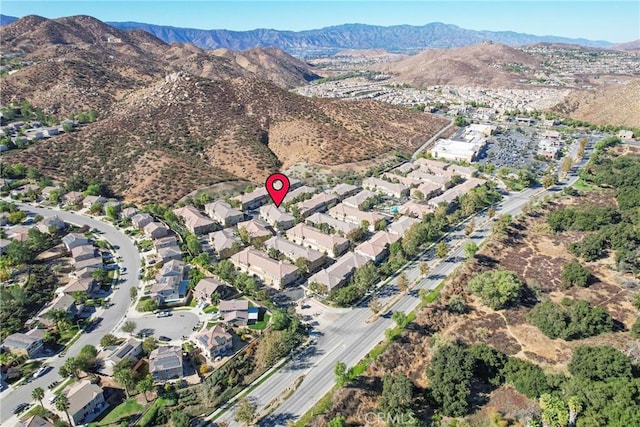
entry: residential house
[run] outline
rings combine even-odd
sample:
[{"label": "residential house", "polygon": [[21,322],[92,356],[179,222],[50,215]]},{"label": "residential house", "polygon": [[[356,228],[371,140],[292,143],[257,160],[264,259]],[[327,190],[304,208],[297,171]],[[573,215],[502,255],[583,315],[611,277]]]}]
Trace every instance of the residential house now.
[{"label": "residential house", "polygon": [[212,360],[217,357],[229,353],[233,348],[233,338],[232,334],[226,331],[225,328],[220,325],[216,325],[203,331],[195,336],[195,340],[196,346],[202,350],[202,353]]},{"label": "residential house", "polygon": [[477,173],[478,173],[476,169],[472,167],[462,166],[454,164],[451,164],[447,169],[447,170],[465,178],[471,178],[477,175]]},{"label": "residential house", "polygon": [[217,292],[222,298],[227,292],[227,287],[225,283],[213,277],[205,277],[198,281],[193,291],[193,296],[202,302],[211,303],[211,295]]},{"label": "residential house", "polygon": [[236,197],[235,199],[239,201],[241,205],[241,209],[244,211],[256,209],[267,202],[269,200],[269,196],[266,188],[261,186],[249,193],[244,194]]},{"label": "residential house", "polygon": [[156,280],[151,289],[151,296],[157,300],[159,304],[178,304],[183,303],[187,295],[189,282],[188,275],[189,268],[184,262],[176,260],[170,260],[165,264],[156,275]]},{"label": "residential house", "polygon": [[314,228],[304,224],[298,224],[286,232],[286,238],[303,246],[312,248],[324,253],[331,257],[338,257],[348,249],[350,245],[348,240],[340,236],[324,234]]},{"label": "residential house", "polygon": [[29,358],[33,358],[42,350],[43,344],[44,330],[40,329],[32,329],[26,333],[15,333],[6,337],[1,346],[6,350],[14,354],[25,355]]},{"label": "residential house", "polygon": [[139,361],[143,354],[142,342],[130,337],[112,351],[109,354],[105,360],[106,363],[112,367],[116,365],[125,359],[129,359],[135,363]]},{"label": "residential house", "polygon": [[71,295],[75,292],[85,292],[90,295],[94,294],[100,290],[100,288],[96,282],[91,277],[85,278],[76,278],[71,279],[67,285],[63,288],[62,292],[67,295]]},{"label": "residential house", "polygon": [[61,188],[57,186],[46,186],[40,191],[41,196],[45,199],[49,199],[52,193],[55,191],[62,193]]},{"label": "residential house", "polygon": [[183,377],[183,355],[181,347],[171,346],[160,346],[152,351],[149,356],[149,372],[155,381],[162,382],[175,379],[179,379]]},{"label": "residential house", "polygon": [[63,294],[55,299],[37,315],[40,323],[48,327],[54,326],[54,323],[48,318],[46,314],[50,311],[54,310],[58,310],[65,311],[68,317],[72,318],[76,316],[78,312],[78,309],[73,298],[69,295]]},{"label": "residential house", "polygon": [[402,216],[396,220],[388,226],[388,231],[393,234],[395,234],[400,237],[403,237],[406,232],[414,225],[421,222],[419,219],[414,218],[407,216]]},{"label": "residential house", "polygon": [[394,183],[400,183],[408,187],[416,186],[422,182],[417,179],[394,174],[392,173],[384,172],[381,177],[385,180]]},{"label": "residential house", "polygon": [[163,237],[167,236],[169,231],[167,227],[163,223],[159,222],[151,222],[144,226],[144,233],[147,237],[155,240]]},{"label": "residential house", "polygon": [[174,209],[173,213],[182,218],[187,229],[193,234],[198,235],[214,231],[216,228],[216,223],[202,214],[198,209],[192,206],[185,206],[185,207]]},{"label": "residential house", "polygon": [[76,246],[71,249],[71,254],[74,262],[78,262],[96,257],[96,249],[93,245],[89,244],[83,244],[85,245]]},{"label": "residential house", "polygon": [[80,279],[89,278],[93,276],[93,272],[97,270],[98,268],[99,267],[92,266],[88,266],[80,269],[79,268],[78,270],[76,266],[76,271],[75,273],[76,277]]},{"label": "residential house", "polygon": [[50,233],[51,231],[56,232],[64,230],[66,226],[65,222],[60,219],[57,215],[52,217],[48,217],[43,219],[36,225],[37,229],[43,233]]},{"label": "residential house", "polygon": [[302,186],[294,190],[290,187],[289,191],[283,200],[283,203],[289,203],[304,197],[308,195],[312,195],[316,193],[316,188],[307,186]]},{"label": "residential house", "polygon": [[397,167],[393,169],[393,172],[400,175],[404,176],[416,168],[416,166],[411,162],[406,162]]},{"label": "residential house", "polygon": [[209,234],[209,239],[213,248],[219,259],[225,259],[236,253],[242,249],[242,242],[232,229],[227,229],[229,228],[214,232]]},{"label": "residential house", "polygon": [[135,228],[140,229],[142,229],[147,225],[153,222],[154,218],[149,214],[145,213],[137,213],[131,217],[132,224]]},{"label": "residential house", "polygon": [[37,415],[34,415],[24,420],[20,420],[16,426],[17,427],[54,427],[54,424],[47,420]]},{"label": "residential house", "polygon": [[70,251],[76,247],[81,246],[88,245],[89,241],[84,234],[76,233],[69,233],[62,238],[62,241],[66,248]]},{"label": "residential house", "polygon": [[413,179],[419,181],[419,183],[432,183],[440,185],[441,189],[445,189],[447,183],[451,180],[451,175],[447,174],[436,174],[418,169],[420,170],[415,170],[408,174],[407,178]]},{"label": "residential house", "polygon": [[353,185],[345,183],[340,183],[331,189],[327,190],[327,192],[335,194],[339,200],[343,200],[346,198],[355,194],[359,191],[360,187]]},{"label": "residential house", "polygon": [[88,380],[80,380],[67,387],[63,392],[66,396],[69,402],[69,406],[67,412],[73,421],[74,425],[82,425],[87,424],[92,421],[101,413],[106,409],[108,405],[105,400],[102,388],[96,384],[94,384]]},{"label": "residential house", "polygon": [[368,189],[374,191],[380,192],[389,196],[399,199],[409,194],[409,188],[403,184],[397,183],[392,183],[378,178],[372,177],[368,178],[364,179],[362,184],[363,188]]},{"label": "residential house", "polygon": [[171,260],[182,260],[183,256],[183,253],[179,246],[175,245],[176,246],[168,246],[160,248],[156,250],[158,257],[161,262],[165,263]]},{"label": "residential house", "polygon": [[243,230],[247,233],[248,243],[253,243],[256,241],[263,241],[271,237],[274,234],[271,230],[267,228],[267,225],[256,219],[252,219],[252,220],[241,222],[237,224],[238,230]]},{"label": "residential house", "polygon": [[296,205],[299,211],[301,217],[305,218],[316,212],[324,211],[327,207],[334,204],[338,202],[338,200],[335,195],[324,193],[319,193],[310,199],[300,202]]},{"label": "residential house", "polygon": [[299,275],[298,268],[294,265],[285,261],[274,260],[261,251],[249,247],[231,256],[230,261],[240,270],[257,276],[266,284],[276,288],[283,288],[297,279]]},{"label": "residential house", "polygon": [[138,211],[135,207],[128,207],[121,210],[121,217],[124,218],[130,219],[139,212]]},{"label": "residential house", "polygon": [[11,240],[19,241],[24,242],[28,240],[28,234],[30,227],[22,226],[16,226],[18,227],[13,227],[7,230],[7,237]]},{"label": "residential house", "polygon": [[329,215],[339,220],[349,222],[361,226],[366,221],[368,224],[368,231],[375,231],[377,222],[384,221],[386,224],[386,217],[376,212],[370,212],[360,211],[359,209],[347,206],[341,203],[329,210]]},{"label": "residential house", "polygon": [[69,206],[76,206],[80,204],[83,200],[84,199],[84,195],[80,192],[74,191],[72,191],[67,193],[62,196],[62,201],[64,205]]},{"label": "residential house", "polygon": [[471,178],[456,186],[446,191],[441,195],[430,199],[428,203],[434,208],[438,207],[442,202],[448,206],[456,200],[462,195],[466,194],[470,190],[486,183],[486,181],[482,179],[476,178]]},{"label": "residential house", "polygon": [[157,239],[153,242],[154,244],[155,249],[158,250],[162,248],[170,247],[174,247],[178,246],[178,242],[176,237],[172,235]]},{"label": "residential house", "polygon": [[84,198],[82,202],[84,207],[86,208],[90,208],[95,204],[99,204],[104,205],[107,201],[106,197],[100,196],[94,196],[90,195],[85,197]]},{"label": "residential house", "polygon": [[294,265],[298,259],[303,259],[306,263],[308,272],[314,272],[323,266],[325,262],[325,258],[323,254],[316,250],[304,247],[290,241],[280,236],[275,236],[264,242],[265,250],[273,249],[274,250],[288,258]]},{"label": "residential house", "polygon": [[122,203],[121,201],[115,200],[109,200],[111,201],[106,201],[103,205],[105,211],[106,213],[107,208],[114,208],[116,213],[118,213],[121,211]]},{"label": "residential house", "polygon": [[230,227],[244,220],[244,216],[243,212],[233,208],[226,202],[219,200],[205,205],[205,212],[213,219],[219,223],[224,227]]},{"label": "residential house", "polygon": [[411,190],[411,198],[423,201],[432,198],[441,193],[442,189],[442,185],[437,183],[429,182],[423,182],[414,189]]},{"label": "residential house", "polygon": [[410,200],[401,206],[399,212],[400,214],[410,216],[417,218],[422,218],[426,214],[434,212],[435,209],[430,205],[416,202],[417,201]]},{"label": "residential house", "polygon": [[371,260],[355,252],[349,252],[341,257],[332,265],[319,271],[308,279],[308,283],[310,287],[314,287],[322,292],[328,292],[345,284],[352,276],[358,268],[360,268]]},{"label": "residential house", "polygon": [[364,202],[368,199],[376,197],[376,194],[368,190],[363,190],[356,194],[343,200],[342,204],[350,207],[358,209],[362,209]]},{"label": "residential house", "polygon": [[368,258],[377,264],[386,258],[388,254],[388,249],[390,245],[396,242],[400,239],[400,236],[384,231],[379,231],[371,237],[371,239],[360,244],[355,248],[355,252]]},{"label": "residential house", "polygon": [[283,210],[276,207],[275,205],[269,204],[270,205],[265,205],[260,208],[260,217],[275,229],[278,230],[285,230],[290,228],[294,225],[296,220],[294,216],[287,213]]},{"label": "residential house", "polygon": [[247,325],[249,318],[249,305],[247,300],[235,300],[221,301],[218,307],[221,321],[228,325],[233,325],[238,327]]},{"label": "residential house", "polygon": [[[323,229],[324,227],[328,227],[338,234],[346,237],[353,231],[359,228],[359,225],[347,222],[341,221],[323,213],[315,213],[307,218],[306,222],[312,225],[317,228]],[[323,226],[324,223],[327,226]]]},{"label": "residential house", "polygon": [[[77,272],[84,270],[86,268],[100,268],[103,266],[103,262],[102,257],[98,255],[92,258],[90,258],[80,261],[74,261],[74,266]],[[81,276],[76,276],[79,277]]]}]

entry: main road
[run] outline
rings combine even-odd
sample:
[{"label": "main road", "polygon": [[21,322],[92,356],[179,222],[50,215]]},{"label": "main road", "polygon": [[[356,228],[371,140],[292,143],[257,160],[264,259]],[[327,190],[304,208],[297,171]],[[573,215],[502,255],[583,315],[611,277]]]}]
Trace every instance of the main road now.
[{"label": "main road", "polygon": [[[65,222],[79,226],[87,226],[100,232],[103,238],[118,248],[117,253],[121,258],[120,266],[126,267],[127,273],[122,273],[119,289],[112,294],[111,298],[112,306],[107,309],[101,309],[95,314],[104,318],[99,327],[89,333],[82,333],[77,341],[67,350],[66,357],[76,356],[84,345],[98,346],[102,336],[117,328],[124,318],[130,303],[129,288],[138,286],[138,272],[141,266],[140,255],[132,240],[121,231],[109,223],[69,211],[35,207],[28,204],[16,203],[20,209],[45,217],[57,216]],[[0,415],[0,425],[14,425],[16,419],[12,412],[13,408],[20,403],[24,402],[29,403],[33,401],[31,394],[36,387],[40,387],[47,391],[47,397],[51,395],[46,386],[60,378],[58,370],[66,358],[54,356],[46,362],[54,368],[42,376],[31,382],[15,387],[10,387],[1,394]]]},{"label": "main road", "polygon": [[[260,422],[260,426],[284,426],[291,420],[297,419],[303,415],[335,385],[334,368],[337,362],[343,362],[350,368],[365,357],[379,343],[385,339],[385,330],[395,325],[389,316],[381,316],[372,322],[368,322],[372,315],[370,308],[357,306],[320,332],[316,344],[300,353],[247,395],[248,399],[255,403],[259,411],[283,396],[290,395],[278,408]],[[420,304],[419,289],[433,290],[465,261],[464,247],[469,240],[479,245],[490,235],[490,222],[485,212],[474,216],[478,229],[466,237],[462,224],[445,237],[452,249],[444,261],[434,260],[433,251],[426,252],[419,261],[414,261],[405,272],[410,282],[415,283],[410,292],[398,298],[392,307],[393,311],[411,312]],[[574,183],[577,179],[576,171],[587,163],[591,146],[588,146],[586,157],[577,163],[565,182],[549,189],[533,188],[509,194],[496,210],[497,214],[515,215],[521,212],[524,205],[534,198],[540,199],[553,194]],[[395,279],[377,295],[383,304],[398,294],[397,284]],[[236,405],[219,417],[216,421],[225,421],[231,426],[240,426],[234,419]],[[427,261],[432,268],[426,278],[419,273],[420,261]],[[294,391],[290,389],[296,380],[301,381]],[[577,145],[571,151],[568,156],[575,157]]]}]

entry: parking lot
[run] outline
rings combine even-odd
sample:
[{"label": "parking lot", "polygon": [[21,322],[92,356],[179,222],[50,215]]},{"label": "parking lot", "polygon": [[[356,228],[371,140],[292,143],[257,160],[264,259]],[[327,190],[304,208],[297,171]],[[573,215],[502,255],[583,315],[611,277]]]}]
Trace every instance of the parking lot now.
[{"label": "parking lot", "polygon": [[533,136],[533,132],[537,129],[522,127],[520,132],[514,129],[509,129],[505,130],[500,134],[492,136],[488,139],[489,143],[485,149],[482,156],[477,163],[486,164],[491,164],[495,166],[495,171],[503,167],[507,167],[514,170],[532,167],[533,173],[543,172],[548,166],[548,161],[540,161],[535,158],[538,148],[538,136]]},{"label": "parking lot", "polygon": [[198,323],[199,319],[197,315],[186,311],[172,311],[171,316],[159,318],[154,314],[149,314],[139,318],[131,319],[136,322],[137,326],[134,335],[143,329],[147,329],[157,339],[161,336],[165,336],[171,338],[173,344],[179,344],[182,340],[183,336],[190,336],[193,332],[193,328]]}]

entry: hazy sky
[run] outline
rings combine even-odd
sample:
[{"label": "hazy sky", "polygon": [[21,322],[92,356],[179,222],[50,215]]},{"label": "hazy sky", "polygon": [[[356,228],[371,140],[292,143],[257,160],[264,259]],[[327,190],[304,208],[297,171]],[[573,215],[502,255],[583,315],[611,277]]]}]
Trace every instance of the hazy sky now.
[{"label": "hazy sky", "polygon": [[2,1],[0,7],[1,14],[13,16],[35,14],[50,18],[81,14],[90,15],[104,21],[133,21],[190,28],[244,30],[259,28],[269,28],[298,31],[348,23],[361,23],[387,26],[400,24],[421,25],[432,22],[442,22],[476,30],[508,30],[539,35],[552,35],[618,42],[626,42],[640,38],[640,1],[518,1],[435,1],[425,0],[403,1],[323,1],[316,0],[282,1],[265,0],[259,1],[234,0],[230,1],[174,1],[152,0],[124,1],[34,1],[30,0]]}]

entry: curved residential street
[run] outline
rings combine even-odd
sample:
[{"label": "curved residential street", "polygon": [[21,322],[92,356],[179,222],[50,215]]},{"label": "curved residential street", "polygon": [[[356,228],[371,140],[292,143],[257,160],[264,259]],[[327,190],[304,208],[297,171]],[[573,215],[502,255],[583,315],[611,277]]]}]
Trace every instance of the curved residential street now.
[{"label": "curved residential street", "polygon": [[[89,344],[98,347],[102,336],[120,327],[131,303],[128,289],[138,286],[138,272],[141,266],[141,261],[139,253],[132,240],[125,234],[109,223],[73,212],[46,208],[38,208],[29,204],[15,203],[20,209],[45,217],[51,217],[56,215],[65,222],[79,226],[87,225],[100,231],[102,238],[110,242],[115,247],[119,247],[115,253],[121,257],[120,266],[127,269],[127,273],[121,273],[121,281],[111,297],[112,306],[107,309],[98,309],[94,315],[104,318],[99,327],[89,333],[82,333],[79,339],[66,351],[66,356],[76,356],[82,347]],[[61,379],[57,369],[64,363],[65,358],[54,355],[46,363],[54,368],[34,381],[15,387],[8,387],[0,396],[2,400],[0,415],[0,425],[14,425],[18,419],[12,414],[13,408],[20,403],[33,403],[31,392],[37,387],[43,388],[46,392],[44,402],[53,394],[46,387],[55,380]]]}]

